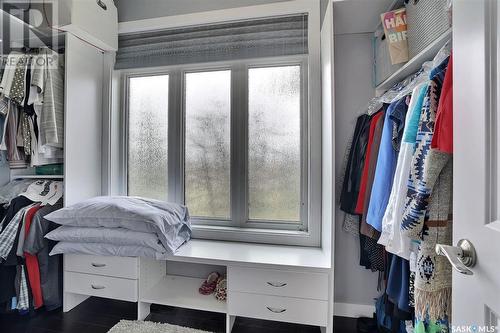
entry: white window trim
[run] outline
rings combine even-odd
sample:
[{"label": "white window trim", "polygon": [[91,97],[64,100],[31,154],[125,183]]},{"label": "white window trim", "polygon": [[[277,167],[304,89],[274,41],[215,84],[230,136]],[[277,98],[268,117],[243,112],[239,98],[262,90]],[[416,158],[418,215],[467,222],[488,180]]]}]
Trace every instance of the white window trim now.
[{"label": "white window trim", "polygon": [[[308,47],[307,66],[302,67],[307,74],[304,78],[308,88],[307,101],[308,124],[302,127],[308,130],[305,150],[309,157],[303,160],[302,171],[307,170],[307,177],[302,177],[308,185],[301,188],[306,191],[308,205],[307,231],[295,230],[272,229],[273,225],[253,222],[247,223],[245,229],[233,226],[196,225],[193,229],[193,237],[210,239],[318,247],[321,246],[321,237],[322,217],[321,213],[322,195],[322,168],[321,153],[322,149],[320,53],[320,13],[319,0],[296,0],[271,4],[230,9],[119,23],[119,33],[127,33],[223,22],[296,14],[308,14]],[[183,119],[175,119],[176,129],[169,115],[169,159],[168,166],[169,180],[176,179],[175,186],[169,186],[169,197],[172,201],[183,202],[183,177],[176,176],[183,173],[183,145],[173,143],[184,139],[184,128]],[[183,73],[179,68],[187,71],[224,69],[236,62],[213,63],[163,67],[159,68],[142,68],[120,71],[124,80],[125,93],[122,97],[123,110],[127,113],[127,77],[136,75],[169,74],[171,80],[183,80]],[[122,158],[124,189],[126,189],[127,174],[126,170],[127,162],[126,132],[128,128],[125,115],[123,123],[122,143],[126,143],[122,150]],[[270,66],[277,58],[268,59],[246,60],[241,63],[252,63],[252,65],[265,64]],[[173,107],[181,103],[172,95],[181,96],[179,92],[169,92],[169,114]],[[233,170],[239,166],[231,166],[231,184],[234,178]],[[280,57],[277,61],[283,63],[283,59],[292,57]],[[184,110],[172,113],[184,115]],[[170,88],[180,85],[169,84]],[[246,180],[246,165],[244,169]],[[304,222],[304,215],[300,218]],[[280,229],[284,226],[280,223]]]}]

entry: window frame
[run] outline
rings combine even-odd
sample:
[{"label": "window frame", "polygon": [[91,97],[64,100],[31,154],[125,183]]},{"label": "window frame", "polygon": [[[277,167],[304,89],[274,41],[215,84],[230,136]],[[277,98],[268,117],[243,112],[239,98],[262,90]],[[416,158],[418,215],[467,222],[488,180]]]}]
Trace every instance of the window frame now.
[{"label": "window frame", "polygon": [[[185,163],[186,125],[185,74],[192,73],[231,70],[230,150],[231,154],[230,189],[230,220],[192,217],[195,238],[231,240],[239,240],[244,237],[246,242],[254,240],[279,244],[295,244],[315,246],[314,235],[319,236],[320,220],[314,218],[316,212],[309,193],[314,191],[311,179],[316,178],[321,182],[321,175],[311,176],[311,164],[321,164],[321,156],[311,152],[311,145],[321,145],[321,142],[313,142],[310,133],[321,130],[321,124],[312,127],[311,120],[309,73],[308,56],[292,56],[180,65],[152,68],[139,68],[121,71],[124,89],[124,129],[123,133],[124,151],[124,190],[128,192],[128,130],[130,78],[147,76],[168,75],[169,79],[168,134],[168,169],[169,185],[165,200],[185,204],[185,178],[184,169]],[[301,84],[301,108],[300,112],[301,132],[301,202],[299,223],[293,221],[249,220],[248,203],[248,95],[248,71],[253,68],[278,67],[281,66],[300,66]],[[239,130],[235,130],[238,125],[234,123],[239,121]],[[244,191],[237,191],[236,188],[244,188]],[[320,154],[321,150],[315,149]]]},{"label": "window frame", "polygon": [[[322,134],[321,83],[321,46],[320,42],[321,22],[319,1],[303,0],[295,0],[281,3],[251,6],[241,10],[241,8],[229,9],[211,12],[213,16],[200,13],[120,23],[119,28],[119,33],[130,33],[173,28],[183,26],[207,24],[225,22],[229,20],[243,20],[285,15],[291,15],[303,13],[308,14],[308,47],[306,75],[308,83],[307,92],[308,101],[307,106],[308,123],[307,146],[308,152],[307,169],[309,177],[307,187],[308,191],[307,196],[309,208],[308,215],[308,231],[292,230],[284,230],[256,228],[245,228],[197,224],[193,228],[193,237],[206,239],[318,247],[322,246],[322,227],[328,231],[332,221],[325,221],[322,212],[324,206],[322,193],[323,189],[323,177],[324,167],[322,159]],[[175,104],[177,100],[172,91],[175,85],[172,80],[182,80],[182,74],[174,66],[159,68],[138,68],[130,70],[120,70],[115,73],[125,79],[121,84],[126,86],[126,76],[132,74],[165,73],[170,75],[169,111],[176,110]],[[172,122],[169,117],[169,157],[168,166],[169,180],[173,178],[181,166],[180,160],[183,155],[181,149],[172,146],[172,139],[184,126],[182,119],[176,119]],[[127,138],[123,132],[128,128],[125,124],[126,111],[120,114],[122,127],[120,134],[121,145],[119,159],[119,176],[121,180],[117,188],[122,194],[126,188],[123,183],[127,174],[125,169],[127,164],[123,157],[127,154]],[[179,202],[177,198],[182,194],[181,182],[176,180],[176,186],[169,185],[169,199]],[[210,63],[182,66],[187,67],[196,67],[215,68],[225,63]],[[128,95],[124,94],[120,98],[124,106]],[[259,63],[267,59],[258,59]],[[121,89],[126,92],[126,87]]]}]

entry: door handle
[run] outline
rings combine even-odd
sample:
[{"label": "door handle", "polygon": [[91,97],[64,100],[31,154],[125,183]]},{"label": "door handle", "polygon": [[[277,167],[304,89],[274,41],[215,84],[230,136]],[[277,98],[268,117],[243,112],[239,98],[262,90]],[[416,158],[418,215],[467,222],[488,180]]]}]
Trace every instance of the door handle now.
[{"label": "door handle", "polygon": [[475,249],[471,242],[465,239],[463,239],[458,242],[457,246],[448,246],[450,245],[437,244],[435,250],[438,255],[446,256],[453,268],[462,274],[469,275],[473,275],[473,272],[467,267],[471,268],[475,266],[477,260],[476,253]]},{"label": "door handle", "polygon": [[283,287],[287,285],[287,283],[281,282],[267,282],[268,285],[274,287],[278,288]]}]

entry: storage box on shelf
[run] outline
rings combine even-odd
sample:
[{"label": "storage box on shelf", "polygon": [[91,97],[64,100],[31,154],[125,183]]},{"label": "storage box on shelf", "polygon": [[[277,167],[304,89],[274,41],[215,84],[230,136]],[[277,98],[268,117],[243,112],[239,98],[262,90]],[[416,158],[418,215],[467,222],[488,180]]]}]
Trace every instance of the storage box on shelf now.
[{"label": "storage box on shelf", "polygon": [[441,48],[451,39],[452,35],[452,30],[450,29],[443,34],[433,42],[394,73],[380,84],[376,86],[376,92],[378,96],[383,93],[397,83],[400,82],[412,74],[418,71],[426,61],[429,61],[433,59]]},{"label": "storage box on shelf", "polygon": [[448,0],[410,0],[406,5],[408,33],[407,34],[410,58],[415,57],[446,32],[450,27],[450,17],[448,11]]},{"label": "storage box on shelf", "polygon": [[375,30],[373,47],[374,49],[374,67],[373,76],[377,95],[381,94],[394,85],[419,70],[425,61],[432,60],[437,53],[451,38],[452,32],[450,18],[447,8],[447,0],[424,0],[416,1],[410,0],[407,5],[401,0],[394,0],[386,10],[389,11],[405,6],[407,11],[407,21],[408,31],[407,35],[410,59],[407,63],[399,65],[392,65],[390,59],[386,44],[383,40],[383,30],[380,24]]}]

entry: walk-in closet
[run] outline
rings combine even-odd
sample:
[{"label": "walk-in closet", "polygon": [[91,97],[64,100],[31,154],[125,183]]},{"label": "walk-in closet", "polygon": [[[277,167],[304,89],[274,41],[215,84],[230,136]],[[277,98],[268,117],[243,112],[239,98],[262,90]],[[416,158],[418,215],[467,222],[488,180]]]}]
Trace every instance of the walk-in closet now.
[{"label": "walk-in closet", "polygon": [[0,7],[0,333],[231,333],[355,333],[409,333],[500,332],[500,254],[499,42],[500,3],[496,0],[2,0]]}]

